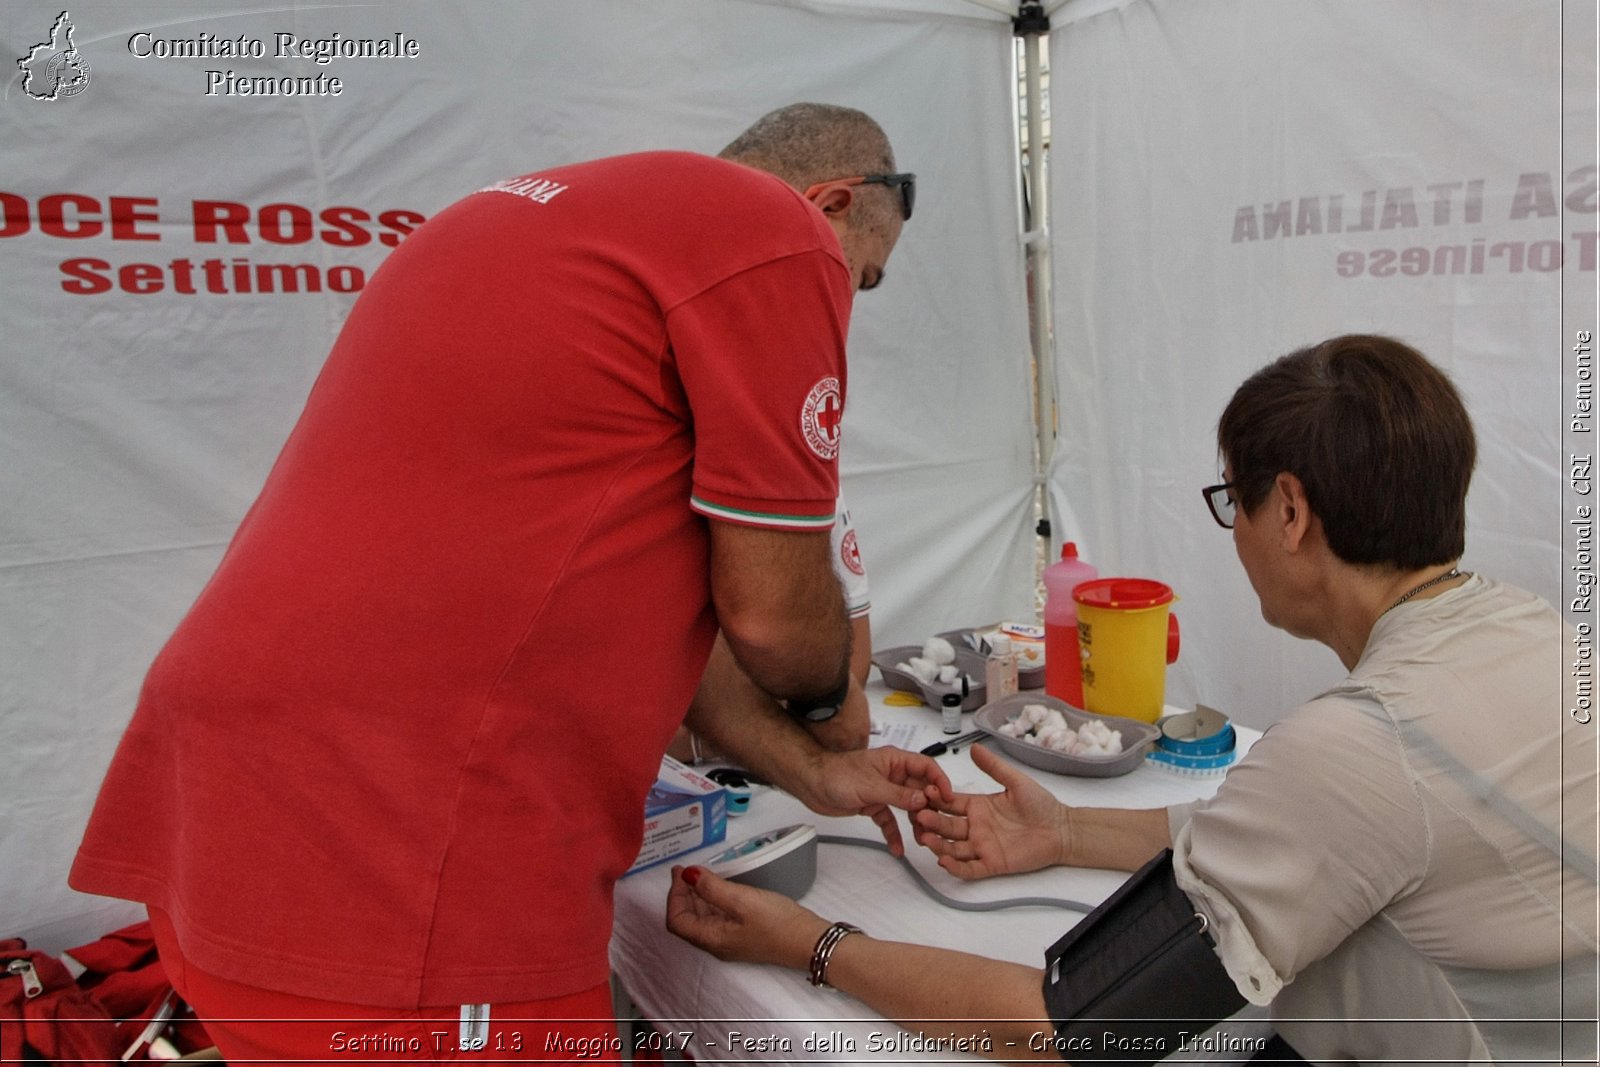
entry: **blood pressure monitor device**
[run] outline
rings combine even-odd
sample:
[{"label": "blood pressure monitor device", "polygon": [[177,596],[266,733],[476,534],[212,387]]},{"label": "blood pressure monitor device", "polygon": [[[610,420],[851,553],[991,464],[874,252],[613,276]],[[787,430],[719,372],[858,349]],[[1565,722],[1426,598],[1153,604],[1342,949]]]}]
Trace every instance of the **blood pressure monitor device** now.
[{"label": "blood pressure monitor device", "polygon": [[714,873],[729,880],[778,892],[797,900],[806,893],[814,882],[816,871],[817,831],[810,824],[796,824],[752,837],[731,846],[704,865]]}]

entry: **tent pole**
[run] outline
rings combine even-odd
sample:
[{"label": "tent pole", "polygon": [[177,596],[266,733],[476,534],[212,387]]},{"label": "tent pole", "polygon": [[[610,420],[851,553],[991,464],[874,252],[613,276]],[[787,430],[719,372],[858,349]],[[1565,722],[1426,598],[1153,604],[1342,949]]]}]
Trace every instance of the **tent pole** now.
[{"label": "tent pole", "polygon": [[1035,484],[1044,495],[1042,511],[1045,523],[1049,522],[1049,495],[1045,487],[1053,456],[1057,427],[1056,385],[1051,324],[1052,284],[1049,237],[1049,198],[1045,163],[1041,42],[1049,32],[1049,21],[1039,3],[1022,3],[1014,23],[1014,34],[1023,38],[1023,63],[1028,127],[1026,252],[1030,268],[1030,292],[1031,340],[1034,359],[1034,382],[1036,439]]}]

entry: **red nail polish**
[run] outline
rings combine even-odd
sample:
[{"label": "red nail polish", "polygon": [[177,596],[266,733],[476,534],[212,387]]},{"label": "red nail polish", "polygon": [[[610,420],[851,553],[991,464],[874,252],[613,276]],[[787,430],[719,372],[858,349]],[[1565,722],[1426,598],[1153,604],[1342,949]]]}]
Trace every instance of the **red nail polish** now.
[{"label": "red nail polish", "polygon": [[698,881],[701,876],[702,872],[700,868],[691,866],[683,870],[682,875],[683,882],[693,887]]}]

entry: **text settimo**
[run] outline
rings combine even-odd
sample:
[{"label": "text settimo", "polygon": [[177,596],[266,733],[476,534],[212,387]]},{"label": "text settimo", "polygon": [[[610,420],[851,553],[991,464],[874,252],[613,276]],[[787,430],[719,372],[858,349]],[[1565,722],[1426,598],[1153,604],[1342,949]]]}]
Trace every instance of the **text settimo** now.
[{"label": "text settimo", "polygon": [[[232,200],[193,200],[187,217],[190,235],[196,244],[293,246],[321,242],[332,247],[355,248],[375,243],[392,248],[426,219],[419,212],[397,209],[373,212],[356,206],[331,206],[316,210],[294,203],[274,203],[255,208]],[[322,290],[324,277],[312,264],[254,264],[244,259],[196,261],[180,257],[165,264],[129,263],[116,267],[101,258],[85,257],[62,261],[62,290],[76,294],[102,293],[116,288],[128,293],[145,294],[164,291],[225,293]],[[115,241],[159,242],[164,238],[159,199],[153,197],[111,196],[103,199],[76,193],[48,194],[33,201],[12,193],[0,192],[0,239],[33,233],[65,240],[108,238]],[[333,267],[326,270],[328,288],[338,291],[358,291],[366,277],[357,267]]]}]

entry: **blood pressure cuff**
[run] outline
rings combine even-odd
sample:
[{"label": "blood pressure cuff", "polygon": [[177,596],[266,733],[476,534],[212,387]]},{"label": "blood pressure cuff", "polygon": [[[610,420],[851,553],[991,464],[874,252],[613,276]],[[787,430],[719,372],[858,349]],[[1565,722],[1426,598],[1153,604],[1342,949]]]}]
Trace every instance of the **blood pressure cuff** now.
[{"label": "blood pressure cuff", "polygon": [[1217,957],[1204,920],[1175,882],[1170,849],[1137,871],[1110,897],[1047,950],[1043,991],[1046,1006],[1056,1025],[1054,1047],[1069,1062],[1112,1061],[1150,1064],[1181,1049],[1181,1034],[1192,1038],[1239,1011],[1246,1003]]}]

